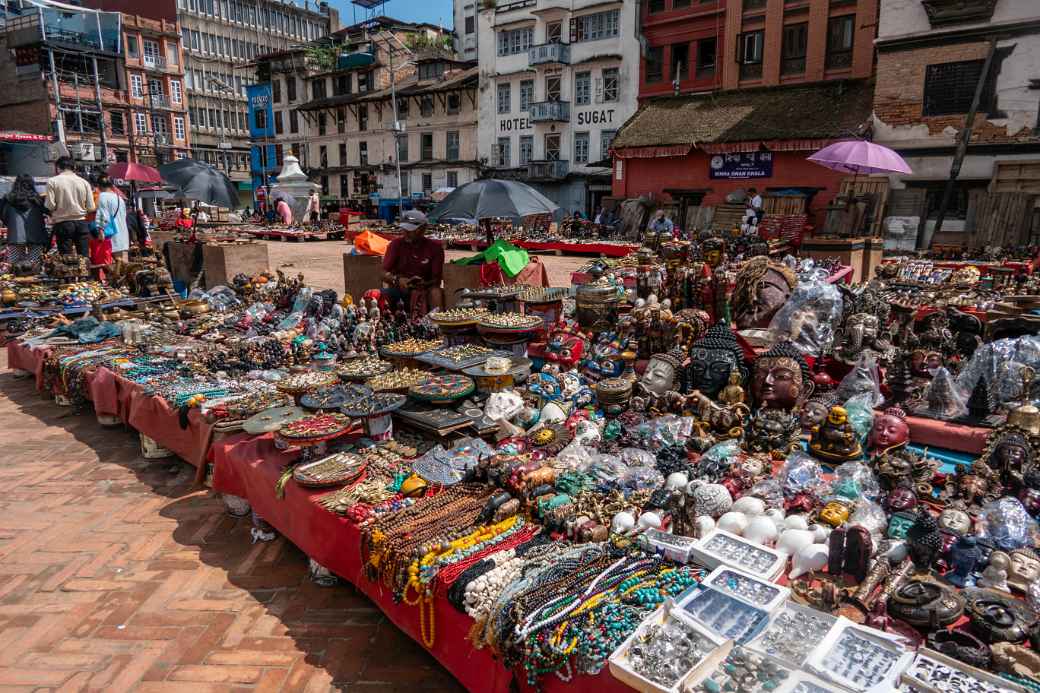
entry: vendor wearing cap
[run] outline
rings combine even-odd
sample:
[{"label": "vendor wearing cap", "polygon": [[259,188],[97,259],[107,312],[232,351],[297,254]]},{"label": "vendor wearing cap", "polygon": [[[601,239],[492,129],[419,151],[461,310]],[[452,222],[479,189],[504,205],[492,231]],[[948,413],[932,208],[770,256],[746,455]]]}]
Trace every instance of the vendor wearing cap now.
[{"label": "vendor wearing cap", "polygon": [[444,251],[441,243],[424,237],[428,219],[425,214],[416,210],[405,211],[399,226],[405,235],[389,243],[383,262],[383,295],[393,304],[402,299],[413,313],[424,313],[428,305],[441,306],[441,283],[444,261]]}]

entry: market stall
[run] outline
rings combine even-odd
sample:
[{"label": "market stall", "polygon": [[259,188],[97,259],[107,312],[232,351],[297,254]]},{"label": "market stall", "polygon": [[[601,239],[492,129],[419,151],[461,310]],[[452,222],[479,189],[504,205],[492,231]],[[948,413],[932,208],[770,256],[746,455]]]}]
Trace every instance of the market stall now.
[{"label": "market stall", "polygon": [[[352,583],[472,691],[559,690],[724,691],[1036,690],[1040,641],[1040,384],[1040,336],[1020,296],[1040,296],[1040,285],[1029,271],[1003,283],[962,267],[951,272],[905,260],[886,265],[870,282],[845,283],[849,268],[838,262],[779,256],[760,237],[707,236],[689,241],[659,238],[626,259],[590,261],[580,284],[554,288],[493,281],[459,295],[456,305],[412,313],[407,274],[395,293],[314,291],[302,278],[259,272],[183,301],[70,320],[43,313],[23,317],[22,335],[7,344],[10,364],[34,374],[41,393],[131,425],[154,448],[165,448],[193,463],[234,514],[252,513],[254,539],[267,542],[281,532],[322,568]],[[531,264],[524,250],[499,241],[474,260],[512,279]]]}]

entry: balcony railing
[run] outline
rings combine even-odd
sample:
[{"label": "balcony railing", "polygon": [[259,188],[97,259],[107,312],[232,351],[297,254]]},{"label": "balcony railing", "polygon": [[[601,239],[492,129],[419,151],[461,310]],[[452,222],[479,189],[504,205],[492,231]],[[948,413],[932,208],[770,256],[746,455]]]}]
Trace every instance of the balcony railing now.
[{"label": "balcony railing", "polygon": [[533,46],[528,51],[529,66],[545,64],[570,64],[570,45],[563,43],[547,43]]},{"label": "balcony railing", "polygon": [[552,160],[548,161],[532,161],[527,164],[527,178],[534,180],[557,180],[565,178],[569,171],[569,162],[565,160]]},{"label": "balcony railing", "polygon": [[142,64],[146,69],[159,70],[164,70],[167,66],[167,62],[164,57],[156,56],[144,56],[142,59]]},{"label": "balcony railing", "polygon": [[535,102],[530,104],[530,118],[532,122],[568,122],[570,119],[570,103],[566,101],[545,101],[543,102]]},{"label": "balcony railing", "polygon": [[159,94],[150,94],[148,98],[151,106],[158,108],[170,108],[170,102],[167,96]]}]

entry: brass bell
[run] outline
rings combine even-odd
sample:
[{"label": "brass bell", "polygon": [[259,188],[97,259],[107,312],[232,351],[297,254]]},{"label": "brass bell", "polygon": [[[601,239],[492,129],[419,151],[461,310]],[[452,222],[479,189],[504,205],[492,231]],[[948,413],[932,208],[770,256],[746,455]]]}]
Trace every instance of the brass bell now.
[{"label": "brass bell", "polygon": [[1035,405],[1027,404],[1018,407],[1009,412],[1007,419],[1008,424],[1012,424],[1023,430],[1027,431],[1031,434],[1040,435],[1040,410]]}]

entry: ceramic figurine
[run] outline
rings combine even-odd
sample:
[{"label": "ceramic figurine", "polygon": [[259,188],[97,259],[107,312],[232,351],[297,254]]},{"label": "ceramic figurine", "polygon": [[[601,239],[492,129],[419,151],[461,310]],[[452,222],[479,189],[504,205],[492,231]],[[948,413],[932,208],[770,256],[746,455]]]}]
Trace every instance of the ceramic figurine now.
[{"label": "ceramic figurine", "polygon": [[1010,565],[1010,557],[1005,552],[997,550],[990,553],[988,559],[988,564],[977,581],[978,586],[1010,593],[1010,588],[1008,584],[1008,576]]},{"label": "ceramic figurine", "polygon": [[804,399],[812,394],[813,382],[809,369],[801,353],[788,342],[781,342],[755,359],[752,383],[752,394],[756,406],[763,408],[775,408],[791,411],[799,408]]},{"label": "ceramic figurine", "polygon": [[650,360],[645,370],[635,386],[632,401],[632,407],[640,411],[663,411],[676,410],[681,411],[685,403],[685,398],[680,394],[682,369],[684,365],[683,355],[676,350],[671,352],[655,354]]},{"label": "ceramic figurine", "polygon": [[815,457],[828,462],[839,463],[859,458],[862,454],[862,448],[852,425],[848,420],[847,412],[843,407],[833,406],[824,422],[813,428],[809,445],[809,452]]}]

